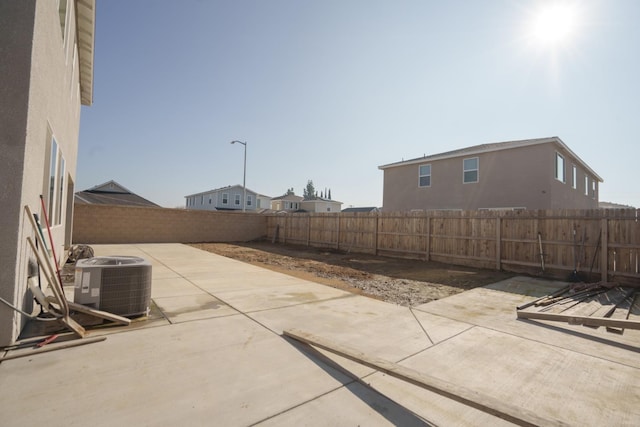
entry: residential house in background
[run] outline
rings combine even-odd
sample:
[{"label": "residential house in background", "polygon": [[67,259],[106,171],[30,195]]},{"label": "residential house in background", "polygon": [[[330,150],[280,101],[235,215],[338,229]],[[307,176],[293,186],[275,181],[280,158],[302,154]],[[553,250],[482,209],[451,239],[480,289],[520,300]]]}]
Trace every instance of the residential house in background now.
[{"label": "residential house in background", "polygon": [[598,209],[598,186],[603,180],[592,168],[583,161],[558,137],[534,139],[485,144],[380,166],[384,173],[383,196],[383,211],[511,209]]},{"label": "residential house in background", "polygon": [[275,211],[279,211],[294,212],[301,209],[301,203],[304,199],[303,197],[292,194],[287,194],[282,196],[276,197],[271,199],[271,209]]},{"label": "residential house in background", "polygon": [[343,213],[375,213],[380,211],[380,209],[376,207],[350,207],[342,210]]},{"label": "residential house in background", "polygon": [[[27,243],[27,237],[36,236],[25,211],[25,204],[42,219],[46,210],[56,251],[60,260],[64,259],[64,250],[71,245],[74,186],[77,157],[81,105],[90,106],[93,101],[94,34],[95,28],[95,0],[0,1],[0,113],[0,140],[2,152],[2,167],[0,171],[0,219],[2,239],[0,245],[0,297],[15,307],[29,313],[33,311],[33,296],[27,289],[28,277],[36,273],[29,265],[35,257]],[[4,304],[0,304],[0,346],[10,345],[16,340],[26,322],[26,317]],[[43,197],[45,209],[41,209],[40,195]]]},{"label": "residential house in background", "polygon": [[300,206],[302,210],[309,212],[322,213],[339,213],[341,210],[342,202],[337,201],[319,197],[313,199],[306,199],[300,202]]},{"label": "residential house in background", "polygon": [[[185,204],[186,209],[203,210],[243,210],[243,201],[244,193],[242,185],[233,185],[185,196],[186,201]],[[271,198],[256,192],[246,188],[246,211],[253,211],[269,209],[271,205]]]},{"label": "residential house in background", "polygon": [[82,204],[120,205],[131,206],[154,207],[160,207],[160,206],[132,192],[116,182],[112,180],[75,194],[75,204]]}]

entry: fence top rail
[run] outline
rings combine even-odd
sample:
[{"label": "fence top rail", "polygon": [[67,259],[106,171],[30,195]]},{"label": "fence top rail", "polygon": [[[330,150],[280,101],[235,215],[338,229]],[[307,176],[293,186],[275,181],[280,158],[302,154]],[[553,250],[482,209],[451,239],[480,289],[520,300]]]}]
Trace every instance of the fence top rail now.
[{"label": "fence top rail", "polygon": [[531,220],[531,219],[596,221],[601,219],[640,220],[640,209],[594,209],[586,210],[562,209],[560,210],[517,210],[513,211],[495,210],[462,211],[456,210],[449,211],[443,210],[434,210],[407,212],[339,212],[330,213],[320,212],[270,213],[266,216],[277,218],[289,217],[294,218],[312,217],[335,218],[354,218],[363,219],[367,218],[392,219],[412,219],[431,218],[438,219],[442,218],[451,219],[490,219],[495,218]]}]

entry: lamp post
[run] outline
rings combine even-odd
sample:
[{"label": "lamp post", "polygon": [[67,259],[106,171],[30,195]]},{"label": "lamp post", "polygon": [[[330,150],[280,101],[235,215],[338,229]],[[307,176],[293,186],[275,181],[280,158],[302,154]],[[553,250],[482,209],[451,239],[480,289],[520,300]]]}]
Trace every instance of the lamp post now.
[{"label": "lamp post", "polygon": [[244,160],[243,179],[243,204],[242,211],[245,212],[246,210],[246,151],[247,143],[238,140],[234,140],[229,143],[233,144],[238,143],[243,145],[244,147]]}]

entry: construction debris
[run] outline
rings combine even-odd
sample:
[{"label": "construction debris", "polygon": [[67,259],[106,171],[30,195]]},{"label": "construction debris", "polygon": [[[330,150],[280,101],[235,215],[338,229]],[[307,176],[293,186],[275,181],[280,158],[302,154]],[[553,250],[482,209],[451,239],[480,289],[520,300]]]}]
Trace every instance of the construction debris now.
[{"label": "construction debris", "polygon": [[604,326],[608,332],[622,334],[625,329],[640,329],[640,299],[637,287],[621,287],[613,283],[576,283],[565,287],[553,293],[516,308],[518,318],[556,321],[596,328]]}]

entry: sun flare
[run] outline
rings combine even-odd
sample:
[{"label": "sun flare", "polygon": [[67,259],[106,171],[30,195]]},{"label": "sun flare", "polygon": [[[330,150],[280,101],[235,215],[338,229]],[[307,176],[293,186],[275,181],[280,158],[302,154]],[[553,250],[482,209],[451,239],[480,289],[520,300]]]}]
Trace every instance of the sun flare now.
[{"label": "sun flare", "polygon": [[540,45],[550,45],[555,46],[568,44],[575,35],[579,22],[579,10],[575,4],[564,2],[546,3],[533,13],[530,30],[530,35],[535,42]]}]

